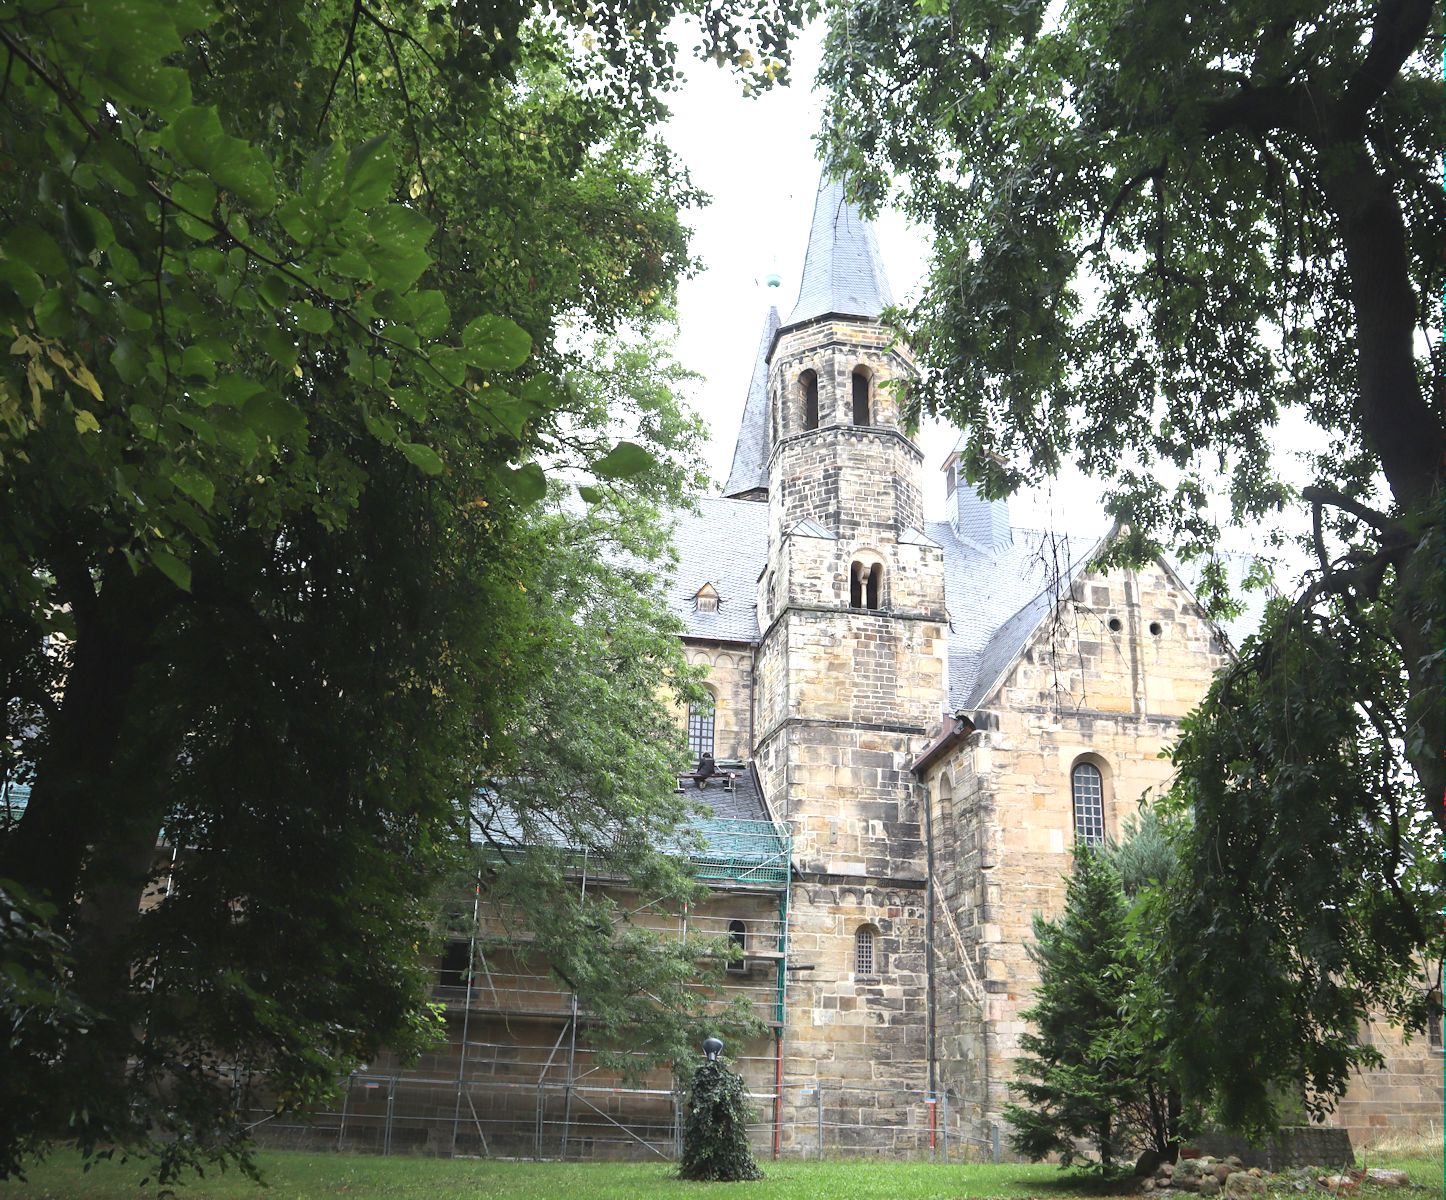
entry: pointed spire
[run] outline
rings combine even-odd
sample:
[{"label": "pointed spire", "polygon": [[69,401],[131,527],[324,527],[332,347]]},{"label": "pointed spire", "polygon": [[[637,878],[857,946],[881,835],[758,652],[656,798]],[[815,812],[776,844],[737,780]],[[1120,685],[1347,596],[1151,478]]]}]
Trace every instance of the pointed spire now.
[{"label": "pointed spire", "polygon": [[746,400],[730,473],[723,492],[724,497],[758,499],[766,496],[768,484],[768,459],[770,440],[770,416],[767,392],[768,376],[768,356],[781,322],[777,308],[771,306],[766,319]]},{"label": "pointed spire", "polygon": [[875,319],[893,300],[872,226],[845,196],[843,183],[830,179],[826,172],[820,176],[798,300],[787,322],[790,327],[830,313]]}]

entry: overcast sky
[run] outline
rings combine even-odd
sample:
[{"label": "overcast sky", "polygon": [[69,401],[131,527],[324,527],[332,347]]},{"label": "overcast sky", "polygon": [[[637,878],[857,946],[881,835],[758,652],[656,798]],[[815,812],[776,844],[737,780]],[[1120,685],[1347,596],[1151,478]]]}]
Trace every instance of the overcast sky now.
[{"label": "overcast sky", "polygon": [[[799,41],[792,85],[749,100],[734,79],[706,64],[692,64],[686,89],[674,98],[674,116],[664,130],[668,141],[713,204],[690,215],[693,253],[703,261],[702,273],[682,285],[679,296],[680,360],[703,377],[691,397],[712,431],[707,464],[716,492],[726,478],[761,331],[769,305],[775,303],[786,320],[796,298],[820,168],[812,138],[821,120],[821,102],[810,86],[819,65],[821,34],[817,25]],[[1106,527],[1096,488],[1079,479],[1055,482],[1049,490],[1017,495],[1010,505],[1017,525],[1096,533]],[[927,262],[927,237],[897,214],[885,212],[876,225],[885,268],[897,301],[916,297]],[[925,455],[926,510],[931,517],[943,516],[942,464],[958,433],[936,423],[921,430],[920,443]],[[771,291],[764,282],[771,271],[781,275],[781,286]]]}]

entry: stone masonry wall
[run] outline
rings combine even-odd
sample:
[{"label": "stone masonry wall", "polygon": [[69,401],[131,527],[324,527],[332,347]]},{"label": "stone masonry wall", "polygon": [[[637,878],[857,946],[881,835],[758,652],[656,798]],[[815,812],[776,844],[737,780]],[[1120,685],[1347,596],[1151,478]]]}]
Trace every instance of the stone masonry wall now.
[{"label": "stone masonry wall", "polygon": [[1399,1133],[1421,1133],[1433,1128],[1439,1134],[1446,1109],[1446,1089],[1442,1089],[1446,1058],[1441,1046],[1432,1046],[1425,1032],[1413,1035],[1409,1043],[1400,1028],[1375,1018],[1360,1030],[1360,1040],[1375,1047],[1387,1061],[1382,1069],[1358,1073],[1328,1123],[1347,1129],[1354,1146],[1368,1146],[1373,1140]]},{"label": "stone masonry wall", "polygon": [[[925,1026],[926,989],[922,887],[909,886],[815,877],[795,886],[791,927],[791,964],[810,968],[790,973],[785,1041],[783,1148],[816,1153],[816,1098],[811,1089],[822,1085],[825,1144],[828,1153],[867,1149],[916,1153],[923,1148],[916,1112],[927,1081]],[[858,974],[853,958],[856,932],[865,925],[875,931],[876,963],[872,975]]]},{"label": "stone masonry wall", "polygon": [[907,380],[915,374],[913,359],[878,322],[833,318],[782,333],[771,353],[769,390],[774,434],[779,439],[804,431],[804,398],[799,379],[805,370],[813,370],[818,378],[819,428],[852,424],[852,373],[861,366],[869,373],[872,425],[896,427],[899,423],[899,393],[890,381]]},{"label": "stone masonry wall", "polygon": [[[718,759],[746,759],[750,753],[753,680],[752,675],[752,648],[745,644],[689,641],[684,645],[688,663],[708,667],[707,683],[715,698],[715,729],[714,756]],[[679,721],[686,721],[686,713],[679,711]]]},{"label": "stone masonry wall", "polygon": [[920,451],[895,428],[835,426],[780,439],[773,447],[769,495],[771,539],[789,531],[799,520],[812,519],[838,537],[864,543],[881,533],[893,540],[903,529],[922,527],[922,499],[918,480],[922,458]]}]

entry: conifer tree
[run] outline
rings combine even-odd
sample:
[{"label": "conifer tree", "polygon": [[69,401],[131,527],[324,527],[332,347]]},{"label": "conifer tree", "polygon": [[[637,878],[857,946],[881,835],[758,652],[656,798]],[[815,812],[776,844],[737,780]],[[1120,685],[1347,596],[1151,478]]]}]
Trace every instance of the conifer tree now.
[{"label": "conifer tree", "polygon": [[1014,1150],[1035,1161],[1057,1152],[1066,1167],[1078,1160],[1077,1140],[1089,1140],[1098,1155],[1098,1169],[1111,1174],[1132,1145],[1155,1134],[1138,1114],[1151,1108],[1150,1098],[1164,1095],[1162,1064],[1128,1012],[1129,984],[1136,967],[1126,903],[1118,874],[1104,851],[1078,846],[1064,913],[1058,921],[1034,918],[1035,945],[1029,950],[1040,971],[1035,1004],[1021,1015],[1035,1027],[1019,1038],[1026,1055],[1016,1066],[1022,1080],[1015,1088],[1029,1106],[1011,1104],[1004,1108]]}]

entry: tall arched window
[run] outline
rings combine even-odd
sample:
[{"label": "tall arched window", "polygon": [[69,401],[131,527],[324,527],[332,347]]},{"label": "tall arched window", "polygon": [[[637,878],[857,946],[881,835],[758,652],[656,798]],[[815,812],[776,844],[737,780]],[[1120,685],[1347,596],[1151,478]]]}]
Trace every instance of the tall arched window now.
[{"label": "tall arched window", "polygon": [[805,431],[818,429],[819,425],[819,406],[818,383],[816,373],[811,370],[805,370],[800,377],[803,405],[803,427]]},{"label": "tall arched window", "polygon": [[729,921],[728,930],[728,938],[730,946],[730,951],[736,951],[735,955],[731,953],[727,969],[736,973],[742,973],[747,969],[742,954],[746,946],[746,927],[743,921],[739,919],[734,919]]},{"label": "tall arched window", "polygon": [[1090,845],[1102,844],[1104,840],[1103,797],[1103,783],[1100,769],[1091,763],[1081,762],[1074,767],[1072,773],[1072,795],[1076,841]]},{"label": "tall arched window", "polygon": [[866,371],[860,368],[852,373],[852,398],[853,424],[861,426],[867,426],[873,424],[870,403],[870,380]]},{"label": "tall arched window", "polygon": [[714,749],[715,709],[712,703],[689,705],[687,730],[689,749],[696,763],[705,754],[712,756]]},{"label": "tall arched window", "polygon": [[854,972],[858,975],[873,975],[877,973],[877,964],[875,931],[872,926],[865,925],[856,930],[854,948]]}]

